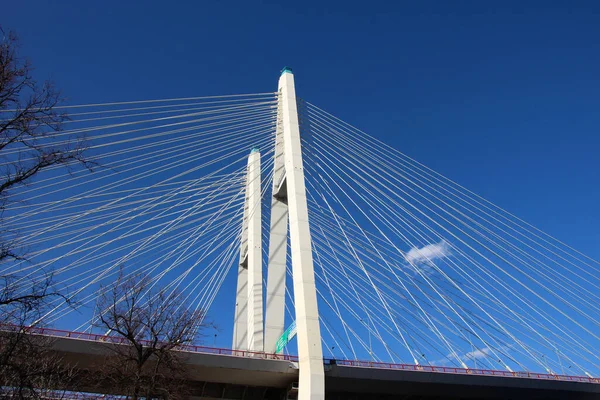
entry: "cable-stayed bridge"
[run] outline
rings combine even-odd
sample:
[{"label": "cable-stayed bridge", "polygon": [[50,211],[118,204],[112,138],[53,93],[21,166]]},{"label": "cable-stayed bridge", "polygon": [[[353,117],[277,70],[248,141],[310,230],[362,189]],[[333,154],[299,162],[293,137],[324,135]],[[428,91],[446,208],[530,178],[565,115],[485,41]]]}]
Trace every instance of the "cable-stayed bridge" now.
[{"label": "cable-stayed bridge", "polygon": [[219,340],[186,349],[205,365],[202,377],[212,368],[221,372],[206,381],[246,386],[285,387],[298,381],[299,399],[318,399],[357,392],[426,397],[536,397],[594,396],[600,393],[600,312],[600,263],[311,103],[296,97],[292,71],[284,68],[277,92],[68,106],[70,118],[62,137],[66,143],[73,135],[86,135],[96,167],[91,171],[54,168],[44,173],[32,186],[11,194],[13,204],[4,211],[4,222],[27,247],[30,260],[2,264],[2,275],[15,277],[14,286],[23,289],[50,273],[77,307],[57,299],[42,320],[56,329],[35,332],[60,337],[60,351],[92,359],[96,354],[81,342],[111,342],[111,333],[98,331],[96,299],[120,275],[145,274],[153,285],[184,296],[181,307],[202,311],[220,327]]}]

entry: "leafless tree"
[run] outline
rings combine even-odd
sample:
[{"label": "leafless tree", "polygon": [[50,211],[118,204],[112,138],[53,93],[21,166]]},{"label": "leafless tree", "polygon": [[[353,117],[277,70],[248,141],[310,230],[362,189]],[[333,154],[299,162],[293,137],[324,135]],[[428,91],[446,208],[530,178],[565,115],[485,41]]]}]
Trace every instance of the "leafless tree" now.
[{"label": "leafless tree", "polygon": [[72,387],[76,378],[73,367],[64,363],[62,358],[53,351],[54,339],[36,334],[41,318],[51,305],[52,300],[58,299],[67,301],[60,292],[55,290],[51,277],[44,277],[37,281],[22,281],[18,285],[16,277],[0,277],[0,398],[31,399],[39,399],[48,397],[59,398],[65,393],[64,388]]},{"label": "leafless tree", "polygon": [[52,290],[51,279],[45,279],[38,283],[32,283],[27,292],[21,292],[11,279],[5,277],[1,279],[3,285],[0,291],[0,398],[29,399],[39,399],[51,397],[59,398],[65,393],[64,388],[72,387],[76,377],[72,367],[64,363],[61,357],[52,350],[53,338],[37,335],[37,329],[30,327],[33,321],[37,321],[49,307],[50,300],[61,296]]},{"label": "leafless tree", "polygon": [[[58,111],[62,97],[50,81],[39,84],[32,76],[32,69],[29,61],[18,56],[18,41],[14,32],[6,32],[0,27],[0,212],[0,219],[19,188],[32,183],[35,177],[45,170],[58,166],[69,168],[79,164],[91,169],[93,164],[85,158],[86,143],[85,138],[71,134],[63,129],[63,124],[67,119],[67,114]],[[22,250],[26,244],[20,242],[17,234],[4,226],[0,236],[0,262],[9,259],[23,259]]]},{"label": "leafless tree", "polygon": [[118,344],[111,345],[111,354],[105,364],[102,379],[97,383],[115,388],[119,394],[135,400],[139,398],[170,399],[186,396],[186,377],[184,365],[184,353],[180,352],[185,346],[194,342],[199,335],[204,315],[198,311],[188,311],[180,295],[166,290],[154,291],[150,280],[139,276],[124,277],[122,273],[113,286],[103,289],[98,301],[96,313],[98,320],[95,326],[106,331],[111,335],[111,342]]},{"label": "leafless tree", "polygon": [[51,272],[39,274],[37,279],[29,280],[24,284],[25,277],[19,277],[5,272],[12,262],[27,262],[26,243],[22,243],[17,232],[11,229],[5,222],[4,217],[10,204],[19,200],[19,188],[32,184],[37,176],[44,171],[55,167],[72,168],[78,165],[90,169],[94,164],[85,158],[86,142],[84,137],[73,135],[63,129],[63,124],[67,118],[67,114],[57,111],[61,101],[60,94],[49,81],[40,84],[32,76],[32,69],[29,62],[18,55],[19,44],[16,35],[12,32],[5,32],[0,26],[0,313],[6,321],[7,316],[15,316],[13,323],[32,322],[29,318],[23,319],[23,315],[32,316],[47,299],[61,295],[53,284]]},{"label": "leafless tree", "polygon": [[46,389],[55,386],[71,376],[70,369],[64,366],[51,350],[51,340],[33,335],[29,326],[34,322],[39,322],[50,301],[67,299],[54,284],[51,273],[42,273],[36,278],[20,277],[6,272],[8,266],[15,262],[27,262],[27,243],[22,243],[18,233],[5,224],[5,214],[12,203],[19,201],[19,189],[33,183],[39,174],[54,167],[71,168],[78,166],[90,168],[94,165],[85,158],[86,143],[85,138],[72,135],[63,129],[63,124],[67,118],[66,114],[58,111],[61,100],[60,94],[50,81],[40,83],[33,78],[31,64],[18,54],[19,47],[16,35],[12,32],[5,32],[0,26],[0,382],[1,396],[6,397],[32,398],[41,397]]},{"label": "leafless tree", "polygon": [[78,378],[75,369],[64,362],[62,358],[52,350],[53,339],[51,338],[24,331],[15,326],[11,326],[12,330],[5,328],[0,333],[0,345],[2,349],[0,353],[0,398],[25,399],[61,398],[66,393],[65,389],[75,387]]}]

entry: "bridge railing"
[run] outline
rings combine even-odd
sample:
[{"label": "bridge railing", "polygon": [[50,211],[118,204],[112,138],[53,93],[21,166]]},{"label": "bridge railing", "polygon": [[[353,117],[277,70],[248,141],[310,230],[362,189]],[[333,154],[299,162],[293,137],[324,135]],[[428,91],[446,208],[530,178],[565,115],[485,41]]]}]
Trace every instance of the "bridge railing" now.
[{"label": "bridge railing", "polygon": [[593,383],[600,384],[600,378],[593,378],[585,376],[576,376],[518,371],[516,372],[500,370],[478,369],[469,369],[457,367],[404,364],[387,363],[370,361],[348,360],[335,360],[328,360],[330,364],[335,364],[344,366],[368,368],[401,370],[456,374],[489,376],[536,379],[553,380]]},{"label": "bridge railing", "polygon": [[[456,367],[421,365],[388,363],[371,361],[328,359],[324,359],[325,363],[330,365],[334,364],[343,366],[380,369],[429,372],[439,373],[520,378],[567,381],[600,384],[600,378],[529,372],[515,372],[499,370],[479,369],[469,369]],[[298,357],[293,355],[277,354],[201,346],[184,344],[176,347],[179,351],[240,357],[280,360],[298,362]],[[25,329],[29,333],[55,337],[60,337],[116,344],[127,344],[126,338],[91,333],[79,332],[48,328],[29,327]],[[17,326],[2,324],[0,329],[6,331],[14,331],[24,329]]]},{"label": "bridge railing", "polygon": [[[68,338],[114,344],[128,344],[129,342],[126,338],[114,336],[83,332],[77,332],[52,328],[36,327],[28,327],[24,328],[13,325],[0,324],[0,330],[18,332],[16,331],[24,330],[28,333],[46,336]],[[242,350],[236,350],[195,345],[185,344],[177,346],[176,350],[180,351],[209,354],[268,359],[289,361],[298,362],[298,357],[293,355],[275,354]],[[151,341],[140,340],[141,344],[151,345]]]}]

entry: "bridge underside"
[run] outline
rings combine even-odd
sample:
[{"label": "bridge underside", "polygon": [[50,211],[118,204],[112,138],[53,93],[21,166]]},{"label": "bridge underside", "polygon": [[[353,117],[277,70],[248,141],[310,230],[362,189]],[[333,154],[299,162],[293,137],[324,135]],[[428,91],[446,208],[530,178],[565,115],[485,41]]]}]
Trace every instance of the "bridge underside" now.
[{"label": "bridge underside", "polygon": [[333,366],[326,371],[326,379],[327,399],[435,399],[600,399],[600,386],[588,383],[541,380],[534,379],[480,376],[412,371],[387,370],[355,367]]},{"label": "bridge underside", "polygon": [[[335,365],[325,365],[327,399],[418,399],[600,399],[600,385],[588,383],[520,378],[466,375],[417,371],[389,370]],[[186,353],[186,363],[195,399],[282,399],[291,385],[299,380],[297,365],[289,361],[198,353]],[[54,347],[64,360],[92,373],[97,366],[101,366],[107,355],[106,344],[67,338],[57,338]]]}]

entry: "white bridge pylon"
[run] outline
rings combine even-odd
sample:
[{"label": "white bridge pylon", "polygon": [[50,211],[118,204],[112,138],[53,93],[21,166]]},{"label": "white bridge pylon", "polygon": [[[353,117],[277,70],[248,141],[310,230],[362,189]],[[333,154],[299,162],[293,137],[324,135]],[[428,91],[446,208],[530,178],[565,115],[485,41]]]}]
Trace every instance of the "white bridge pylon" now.
[{"label": "white bridge pylon", "polygon": [[248,158],[245,192],[245,198],[242,235],[241,236],[235,316],[233,340],[233,348],[260,352],[264,350],[263,341],[263,313],[261,245],[262,236],[261,223],[261,177],[260,152],[255,147]]},{"label": "white bridge pylon", "polygon": [[290,238],[299,364],[299,399],[324,399],[324,371],[319,318],[308,213],[303,162],[294,78],[291,69],[285,67],[279,80],[278,116],[274,159],[273,186],[269,240],[266,317],[263,325],[262,275],[261,249],[260,172],[260,153],[255,149],[249,156],[246,180],[246,193],[237,287],[233,342],[233,349],[275,353],[277,344],[284,331],[286,257],[288,232]]}]

